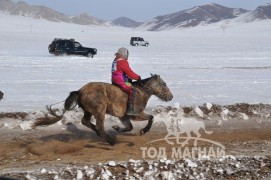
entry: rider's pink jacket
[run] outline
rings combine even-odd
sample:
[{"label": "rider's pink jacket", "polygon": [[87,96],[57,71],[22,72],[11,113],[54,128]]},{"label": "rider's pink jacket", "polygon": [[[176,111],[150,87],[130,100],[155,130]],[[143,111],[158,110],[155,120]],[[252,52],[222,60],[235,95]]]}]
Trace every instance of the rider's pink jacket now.
[{"label": "rider's pink jacket", "polygon": [[128,78],[136,80],[138,80],[139,76],[134,72],[132,70],[129,65],[128,60],[124,58],[121,56],[117,56],[114,60],[112,64],[112,83],[121,86],[126,85],[128,82]]}]

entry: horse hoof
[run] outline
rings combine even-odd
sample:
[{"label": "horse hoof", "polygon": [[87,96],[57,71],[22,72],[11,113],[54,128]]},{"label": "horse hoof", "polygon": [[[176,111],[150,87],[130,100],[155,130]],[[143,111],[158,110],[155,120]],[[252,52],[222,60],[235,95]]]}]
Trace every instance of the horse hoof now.
[{"label": "horse hoof", "polygon": [[142,128],[139,132],[140,135],[144,135],[145,133],[143,129]]},{"label": "horse hoof", "polygon": [[116,144],[116,140],[115,139],[111,137],[106,135],[105,138],[106,141],[112,146],[114,146]]},{"label": "horse hoof", "polygon": [[114,146],[116,143],[116,141],[108,141],[108,143],[112,146]]},{"label": "horse hoof", "polygon": [[100,137],[101,137],[100,133],[98,132],[96,132],[97,136]]}]

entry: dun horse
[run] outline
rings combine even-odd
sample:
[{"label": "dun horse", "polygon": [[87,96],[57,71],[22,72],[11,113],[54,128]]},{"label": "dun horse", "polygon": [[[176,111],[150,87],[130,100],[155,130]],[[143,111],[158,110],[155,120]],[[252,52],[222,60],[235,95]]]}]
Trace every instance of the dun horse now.
[{"label": "dun horse", "polygon": [[[98,136],[100,136],[106,140],[109,144],[113,145],[116,143],[114,139],[109,136],[104,130],[105,114],[109,114],[113,116],[118,117],[124,126],[124,128],[122,128],[117,125],[113,126],[113,130],[114,128],[118,133],[131,131],[133,128],[132,124],[130,120],[141,121],[148,120],[148,124],[140,132],[142,135],[149,131],[152,125],[153,121],[153,116],[149,114],[143,112],[151,95],[154,95],[165,101],[169,101],[172,100],[173,96],[166,84],[160,77],[159,75],[152,75],[151,77],[143,80],[141,84],[134,82],[133,85],[136,90],[135,105],[135,110],[140,114],[137,116],[128,116],[126,113],[127,101],[128,97],[126,93],[116,86],[111,84],[99,82],[92,82],[87,84],[83,86],[80,90],[71,92],[65,102],[65,109],[60,116],[55,114],[51,108],[48,108],[51,113],[57,117],[47,120],[49,119],[41,119],[35,122],[33,126],[51,125],[55,123],[61,119],[66,110],[71,110],[78,104],[80,108],[82,108],[84,112],[84,115],[81,121],[83,125],[87,126],[96,132]],[[96,120],[96,125],[92,124],[90,120],[93,115]]]}]

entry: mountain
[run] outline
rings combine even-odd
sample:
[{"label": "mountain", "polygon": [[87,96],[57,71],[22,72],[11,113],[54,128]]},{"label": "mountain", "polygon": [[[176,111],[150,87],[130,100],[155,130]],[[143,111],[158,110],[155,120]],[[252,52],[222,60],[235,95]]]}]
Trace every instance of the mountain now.
[{"label": "mountain", "polygon": [[208,4],[200,6],[196,6],[196,7],[185,10],[179,12],[156,17],[152,20],[149,22],[144,23],[141,27],[145,27],[147,30],[154,31],[158,31],[167,29],[192,27],[196,26],[200,24],[209,24],[217,22],[226,19],[231,19],[239,16],[244,13],[249,12],[247,10],[238,8],[231,8],[225,7],[217,4],[211,3],[213,4]]},{"label": "mountain", "polygon": [[271,3],[268,3],[268,4],[261,6],[257,7],[254,11],[252,11],[254,15],[254,18],[257,19],[271,19]]},{"label": "mountain", "polygon": [[256,20],[260,20],[271,19],[271,3],[268,3],[268,4],[257,7],[256,9],[247,13],[243,15],[236,19],[238,20],[235,21],[247,22],[251,22]]},{"label": "mountain", "polygon": [[22,1],[15,3],[11,0],[0,0],[0,12],[7,14],[14,15],[29,17],[37,19],[44,19],[49,21],[58,22],[62,22],[78,24],[83,25],[92,25],[105,26],[109,25],[114,26],[119,26],[131,28],[138,28],[151,31],[158,31],[170,29],[186,28],[193,27],[197,26],[201,24],[204,25],[226,20],[238,22],[251,22],[256,20],[260,20],[271,19],[271,4],[269,3],[258,7],[254,10],[250,11],[244,9],[238,8],[232,8],[226,7],[213,3],[195,7],[177,12],[165,15],[160,15],[149,21],[144,23],[135,21],[126,17],[121,17],[109,22],[105,21],[89,15],[87,13],[83,13],[77,16],[70,16],[63,13],[58,12],[45,6],[40,6],[30,5]]},{"label": "mountain", "polygon": [[104,22],[106,21],[102,20],[101,20],[89,15],[86,13],[82,13],[81,15],[72,17],[70,18],[72,23],[83,25],[104,25]]},{"label": "mountain", "polygon": [[131,28],[134,28],[139,26],[143,24],[143,22],[137,22],[129,18],[125,17],[121,17],[119,18],[118,18],[110,22],[110,25],[119,26]]},{"label": "mountain", "polygon": [[79,24],[84,25],[103,25],[104,21],[88,15],[84,13],[78,16],[75,16],[71,17],[62,13],[60,13],[56,11],[45,6],[40,6],[30,5],[22,1],[15,3],[13,1],[9,0],[0,0],[0,11],[4,12],[4,13],[12,15],[16,15],[34,18],[37,19],[44,19],[49,21],[58,22],[63,22]]}]

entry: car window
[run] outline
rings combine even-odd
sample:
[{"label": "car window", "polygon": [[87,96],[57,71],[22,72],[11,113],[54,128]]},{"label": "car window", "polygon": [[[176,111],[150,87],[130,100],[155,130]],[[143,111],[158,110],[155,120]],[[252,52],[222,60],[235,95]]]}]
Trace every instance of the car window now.
[{"label": "car window", "polygon": [[75,47],[80,47],[82,45],[80,43],[76,42],[74,44]]},{"label": "car window", "polygon": [[67,41],[66,44],[66,46],[71,47],[73,46],[73,43],[69,41]]}]

